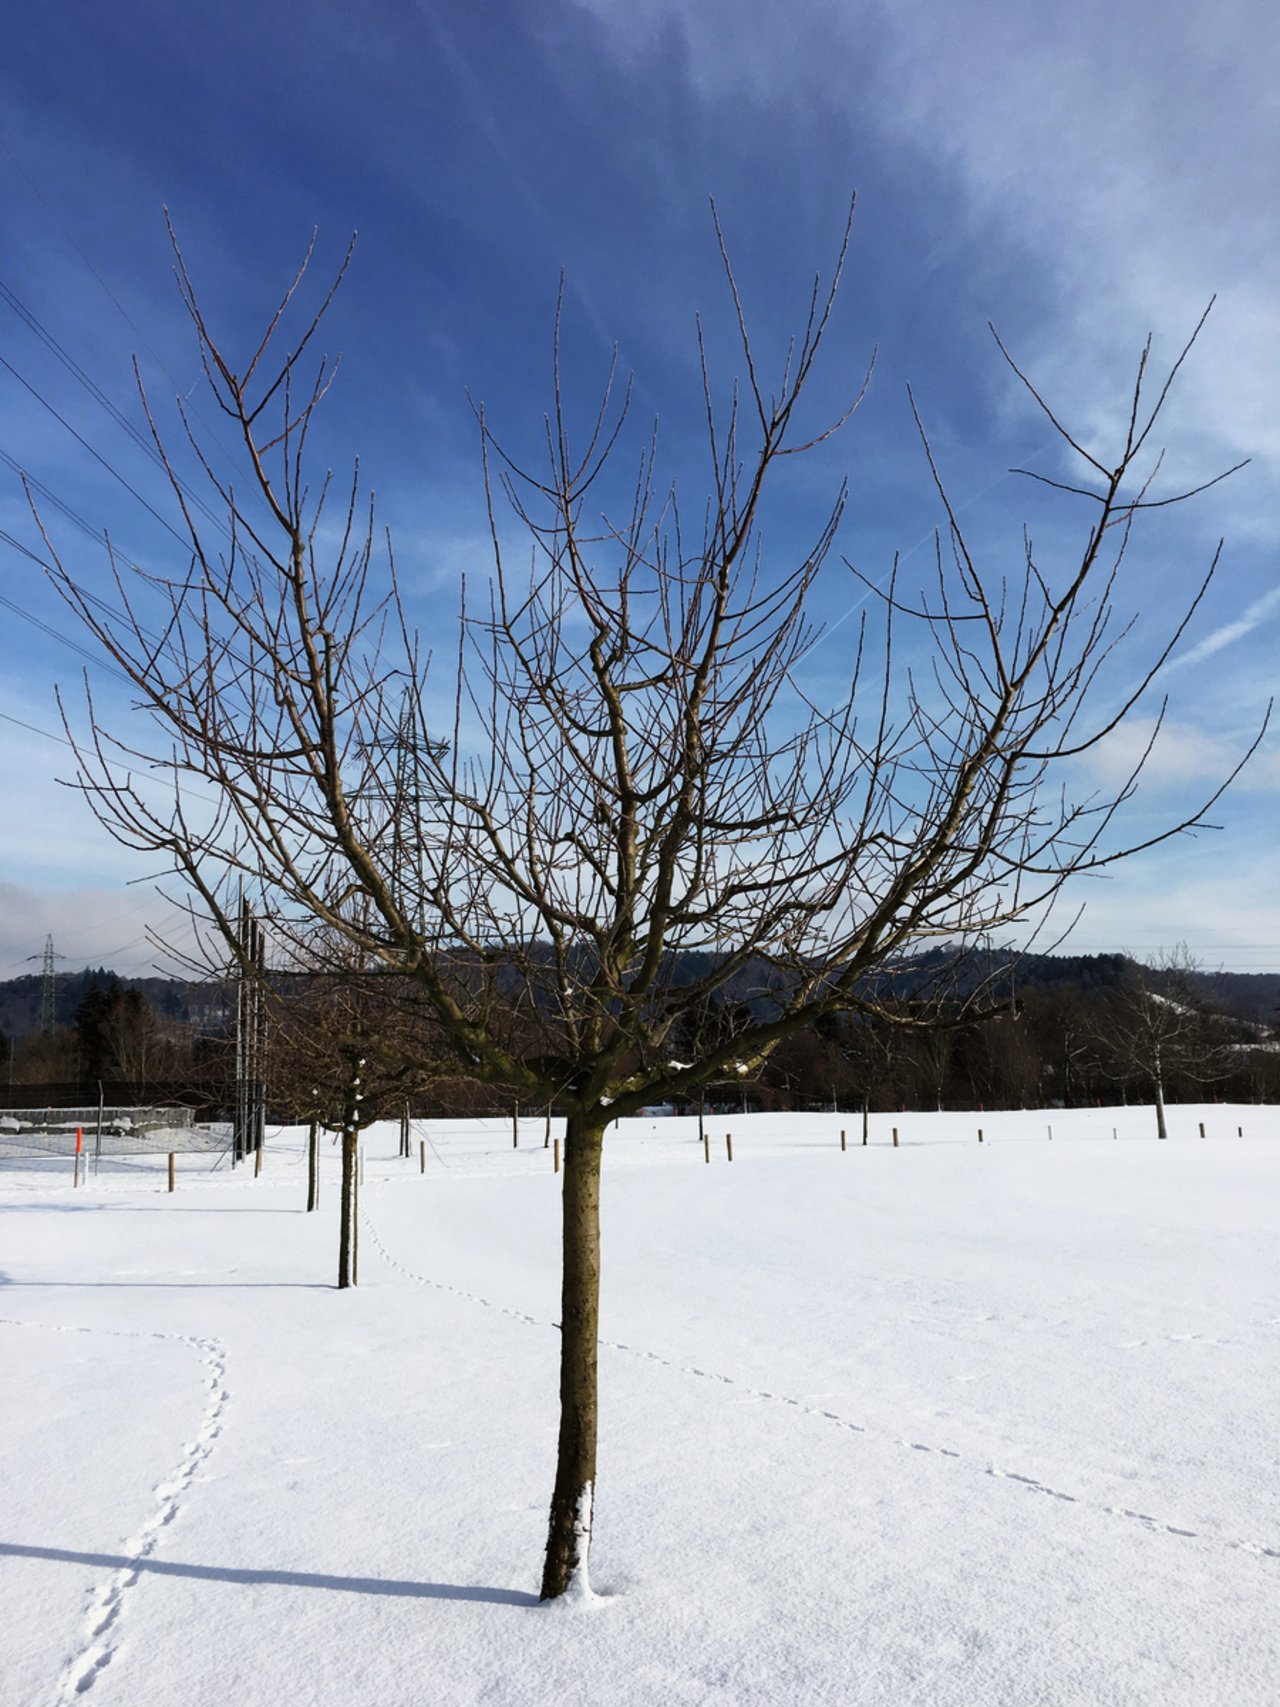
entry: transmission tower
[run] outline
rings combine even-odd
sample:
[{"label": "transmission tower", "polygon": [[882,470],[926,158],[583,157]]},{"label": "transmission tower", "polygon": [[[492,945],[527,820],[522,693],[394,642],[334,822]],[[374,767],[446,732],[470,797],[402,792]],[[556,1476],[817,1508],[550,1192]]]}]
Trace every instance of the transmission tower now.
[{"label": "transmission tower", "polygon": [[422,864],[423,771],[424,759],[439,760],[450,750],[448,742],[427,737],[419,728],[415,692],[407,687],[403,692],[400,715],[395,730],[365,743],[366,750],[394,752],[394,780],[390,788],[365,788],[360,793],[387,802],[392,808],[392,880],[408,913],[415,918],[419,931],[423,929],[425,903]]},{"label": "transmission tower", "polygon": [[55,996],[56,962],[68,958],[55,953],[52,934],[48,934],[43,954],[27,957],[28,961],[42,960],[42,977],[38,1029],[42,1033],[51,1033],[55,1025]]}]

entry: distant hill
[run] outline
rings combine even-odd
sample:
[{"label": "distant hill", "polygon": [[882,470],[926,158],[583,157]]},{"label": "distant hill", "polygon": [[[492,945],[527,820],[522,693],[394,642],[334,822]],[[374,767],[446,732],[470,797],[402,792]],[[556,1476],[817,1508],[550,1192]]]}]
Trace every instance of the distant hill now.
[{"label": "distant hill", "polygon": [[[226,989],[218,984],[198,984],[160,977],[132,977],[115,975],[106,968],[88,968],[75,972],[58,972],[54,992],[54,1026],[71,1025],[74,1013],[94,981],[104,988],[114,976],[121,988],[138,990],[161,1018],[204,1026],[221,1018],[226,1002]],[[0,1031],[13,1042],[38,1030],[44,978],[35,972],[0,983]]]},{"label": "distant hill", "polygon": [[[1132,962],[1122,954],[1017,956],[998,948],[966,961],[960,980],[960,989],[971,988],[978,978],[995,974],[998,988],[1006,995],[1033,987],[1071,986],[1087,991],[1110,989],[1123,980]],[[229,987],[219,982],[195,983],[165,977],[118,977],[121,987],[139,991],[160,1017],[212,1030],[223,1024],[231,998]],[[1211,1009],[1260,1024],[1274,1023],[1280,1014],[1280,973],[1205,972],[1192,973],[1192,980]],[[0,1032],[15,1042],[38,1029],[43,978],[34,972],[0,983]],[[897,992],[910,996],[943,977],[955,954],[944,945],[911,958],[894,969],[892,981]],[[55,988],[55,1025],[68,1025],[92,982],[105,985],[113,974],[105,968],[85,968],[78,972],[58,972]],[[725,993],[728,998],[751,1000],[765,978],[748,965]],[[708,955],[688,954],[688,977],[704,970]]]}]

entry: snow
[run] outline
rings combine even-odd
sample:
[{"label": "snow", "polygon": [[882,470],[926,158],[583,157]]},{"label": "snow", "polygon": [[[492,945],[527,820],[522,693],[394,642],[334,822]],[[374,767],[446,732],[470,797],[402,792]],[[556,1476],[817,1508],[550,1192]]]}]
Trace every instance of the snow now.
[{"label": "snow", "polygon": [[292,1707],[435,1707],[700,1703],[958,1707],[1270,1704],[1279,1672],[1280,1504],[1275,1398],[1280,1320],[1280,1119],[1275,1109],[1173,1107],[1165,1144],[1148,1109],[874,1116],[866,1149],[859,1115],[715,1116],[707,1168],[694,1119],[638,1119],[609,1130],[605,1152],[600,1447],[589,1586],[578,1603],[536,1602],[555,1460],[559,1187],[538,1118],[512,1149],[510,1121],[422,1124],[428,1166],[399,1158],[396,1122],[367,1132],[358,1290],[335,1291],[338,1153],[324,1143],[322,1211],[307,1217],[304,1134],[271,1133],[261,1178],[182,1154],[172,1197],[163,1155],[109,1161],[77,1191],[68,1158],[13,1159],[0,1164],[0,1446],[6,1498],[0,1544],[0,1700],[15,1707]]}]

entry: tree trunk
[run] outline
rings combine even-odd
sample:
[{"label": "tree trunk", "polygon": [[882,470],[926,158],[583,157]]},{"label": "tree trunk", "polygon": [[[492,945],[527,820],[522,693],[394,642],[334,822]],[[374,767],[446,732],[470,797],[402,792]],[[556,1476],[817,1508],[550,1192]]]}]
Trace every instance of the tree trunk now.
[{"label": "tree trunk", "polygon": [[560,1387],[560,1420],[557,1466],[541,1595],[545,1601],[571,1591],[589,1593],[588,1562],[596,1471],[600,1249],[599,1192],[605,1116],[602,1110],[586,1114],[570,1113],[566,1124],[563,1202],[563,1255]]},{"label": "tree trunk", "polygon": [[1163,1140],[1168,1138],[1162,1080],[1158,1074],[1155,1079],[1155,1103],[1157,1119],[1158,1138]]},{"label": "tree trunk", "polygon": [[354,1227],[358,1128],[345,1123],[341,1135],[342,1165],[341,1179],[338,1287],[342,1289],[355,1284],[354,1255]]},{"label": "tree trunk", "polygon": [[365,1060],[352,1052],[350,1059],[350,1076],[344,1092],[341,1138],[342,1146],[342,1175],[341,1190],[338,1287],[342,1289],[357,1284],[357,1222],[358,1144],[360,1129],[360,1106],[362,1099],[362,1070]]},{"label": "tree trunk", "polygon": [[310,1123],[308,1141],[308,1185],[307,1212],[312,1212],[318,1209],[319,1188],[319,1171],[318,1167],[319,1155],[319,1125],[317,1119],[313,1118]]}]

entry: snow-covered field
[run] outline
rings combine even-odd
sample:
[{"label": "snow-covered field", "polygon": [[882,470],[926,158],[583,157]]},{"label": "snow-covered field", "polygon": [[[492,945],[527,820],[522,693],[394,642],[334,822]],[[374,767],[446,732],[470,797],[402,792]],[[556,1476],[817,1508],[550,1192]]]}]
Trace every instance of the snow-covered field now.
[{"label": "snow-covered field", "polygon": [[68,1161],[0,1166],[1,1700],[5,1707],[302,1707],[433,1707],[698,1703],[926,1707],[1272,1704],[1280,1695],[1280,1368],[1280,1111],[1213,1106],[1171,1110],[1171,1141],[1158,1144],[1148,1110],[874,1117],[866,1150],[854,1115],[715,1118],[709,1167],[688,1122],[627,1122],[606,1146],[601,1444],[591,1605],[536,1603],[555,1443],[559,1183],[535,1121],[513,1151],[508,1126],[439,1122],[401,1162],[391,1125],[368,1134],[358,1291],[336,1293],[336,1153],[326,1144],[322,1212],[307,1217],[301,1134],[272,1134],[261,1178],[180,1157],[177,1193],[166,1194],[163,1161],[127,1160],[73,1191]]}]

